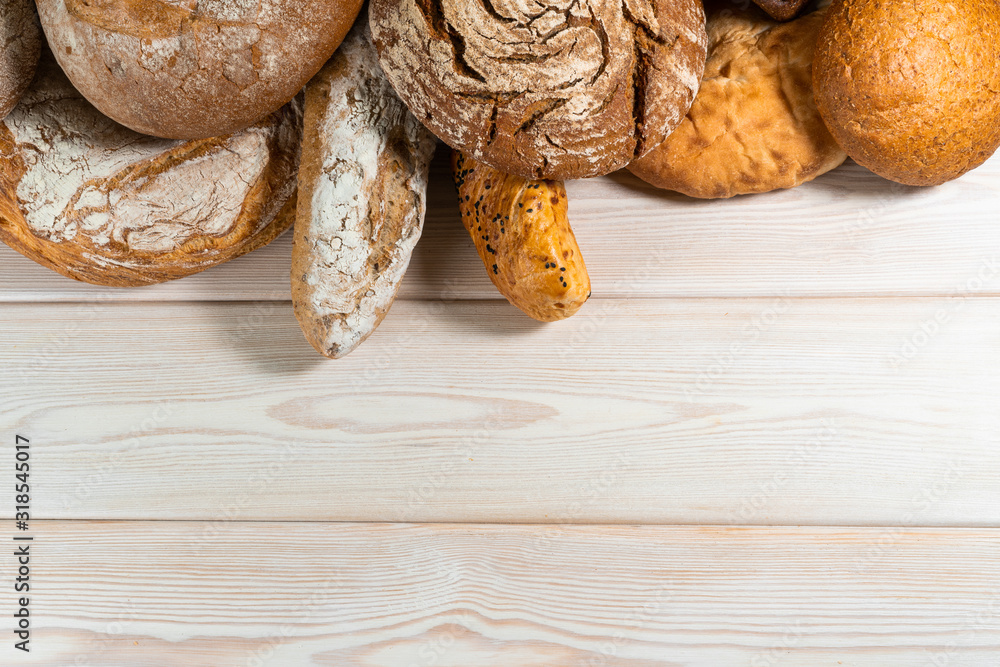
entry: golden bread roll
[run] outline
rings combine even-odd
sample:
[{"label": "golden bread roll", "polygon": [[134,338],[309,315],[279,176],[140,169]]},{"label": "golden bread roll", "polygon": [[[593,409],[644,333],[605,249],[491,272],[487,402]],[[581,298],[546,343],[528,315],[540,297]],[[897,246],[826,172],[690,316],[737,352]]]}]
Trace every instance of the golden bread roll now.
[{"label": "golden bread roll", "polygon": [[296,101],[242,132],[206,140],[174,141],[140,135],[103,116],[74,89],[49,53],[40,62],[38,75],[20,103],[0,124],[0,239],[22,254],[66,276],[95,284],[129,286],[160,282],[196,273],[267,244],[292,223],[301,130],[301,111]]},{"label": "golden bread roll", "polygon": [[198,139],[236,132],[252,125],[291,100],[329,58],[349,30],[362,5],[361,0],[51,0],[37,0],[42,26],[58,61],[78,90],[104,114],[135,131],[165,138]]},{"label": "golden bread roll", "polygon": [[811,76],[814,47],[823,18],[821,11],[787,23],[777,23],[753,8],[745,12],[724,11],[708,14],[709,53],[705,78],[694,104],[680,127],[649,155],[629,165],[629,170],[652,185],[700,198],[722,198],[794,187],[841,165],[847,157],[825,126],[814,103]]},{"label": "golden bread roll", "polygon": [[545,322],[562,320],[575,314],[591,295],[590,281],[583,259],[568,220],[568,202],[563,182],[547,180],[530,180],[504,173],[455,152],[452,157],[453,172],[457,187],[462,221],[473,240],[492,282],[511,303],[534,319]]},{"label": "golden bread roll", "polygon": [[1000,147],[1000,3],[996,0],[965,0],[959,3],[930,0],[835,0],[831,4],[819,38],[814,66],[814,84],[818,108],[835,138],[854,160],[887,179],[910,185],[932,186],[953,179],[985,162]]}]

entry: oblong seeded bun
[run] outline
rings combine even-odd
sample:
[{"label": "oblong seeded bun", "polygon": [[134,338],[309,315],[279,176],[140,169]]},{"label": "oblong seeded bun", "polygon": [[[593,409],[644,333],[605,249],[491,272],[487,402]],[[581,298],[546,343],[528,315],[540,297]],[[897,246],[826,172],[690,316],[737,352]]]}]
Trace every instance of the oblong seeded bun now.
[{"label": "oblong seeded bun", "polygon": [[0,123],[0,239],[23,255],[68,277],[98,285],[137,286],[179,278],[207,269],[269,243],[292,223],[295,213],[295,191],[301,139],[301,106],[297,99],[242,132],[201,140],[165,140],[135,133],[102,115],[75,90],[47,51],[40,62],[37,76],[17,107]]},{"label": "oblong seeded bun", "polygon": [[700,0],[577,0],[573,2],[503,3],[462,0],[371,0],[370,18],[372,33],[385,74],[414,115],[447,144],[474,159],[502,171],[526,178],[561,179],[589,177],[617,170],[660,143],[682,120],[698,89],[704,69],[706,46],[704,11]]},{"label": "oblong seeded bun", "polygon": [[944,3],[933,0],[833,0],[821,31],[814,61],[814,87],[816,103],[830,131],[851,158],[885,178],[909,185],[936,185],[955,178],[985,162],[1000,146],[1000,3],[996,0],[965,0],[960,3]]},{"label": "oblong seeded bun", "polygon": [[243,130],[290,101],[335,51],[357,16],[363,0],[37,0],[42,26],[58,61],[76,88],[105,115],[138,132],[165,138],[197,140]]}]

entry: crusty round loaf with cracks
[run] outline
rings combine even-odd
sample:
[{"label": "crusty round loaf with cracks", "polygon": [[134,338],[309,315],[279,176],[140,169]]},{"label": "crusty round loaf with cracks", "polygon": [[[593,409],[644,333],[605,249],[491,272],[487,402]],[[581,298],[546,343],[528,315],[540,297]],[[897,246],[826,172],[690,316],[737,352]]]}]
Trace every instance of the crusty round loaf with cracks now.
[{"label": "crusty round loaf with cracks", "polygon": [[32,79],[40,53],[42,37],[35,11],[35,6],[33,0],[4,0],[0,5],[0,120],[15,106]]},{"label": "crusty round loaf with cracks", "polygon": [[852,159],[885,178],[909,185],[934,186],[955,178],[982,164],[1000,147],[1000,3],[996,0],[965,0],[961,2],[939,2],[935,0],[833,0],[821,31],[815,55],[813,80],[817,105],[830,131]]},{"label": "crusty round loaf with cracks", "polygon": [[193,139],[211,137],[243,130],[291,100],[333,53],[357,17],[363,0],[37,0],[41,22],[55,55],[72,82],[95,107],[116,121],[136,131],[164,138]]},{"label": "crusty round loaf with cracks", "polygon": [[589,177],[617,170],[657,145],[681,122],[697,92],[704,69],[706,46],[704,12],[700,0],[542,0],[532,3],[511,0],[371,0],[371,30],[386,75],[410,110],[443,141],[474,159],[505,172],[526,178],[561,179]]},{"label": "crusty round loaf with cracks", "polygon": [[135,133],[100,114],[72,86],[50,55],[43,55],[36,78],[16,108],[0,124],[0,239],[26,256],[66,276],[91,283],[118,286],[144,285],[182,277],[211,267],[267,244],[285,230],[294,219],[294,197],[301,139],[301,106],[298,99],[242,132],[209,139],[181,141],[161,139]]}]

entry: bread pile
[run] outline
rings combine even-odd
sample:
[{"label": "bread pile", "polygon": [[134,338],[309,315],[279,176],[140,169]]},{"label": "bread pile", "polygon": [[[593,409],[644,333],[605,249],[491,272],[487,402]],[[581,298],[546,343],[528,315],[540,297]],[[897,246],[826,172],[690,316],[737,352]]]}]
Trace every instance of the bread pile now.
[{"label": "bread pile", "polygon": [[569,222],[564,180],[597,176],[625,168],[657,187],[701,198],[724,198],[796,187],[837,167],[849,157],[883,177],[911,185],[935,185],[953,179],[984,162],[1000,145],[1000,1],[938,3],[927,0],[755,0],[757,7],[729,0],[541,0],[533,3],[445,0],[341,0],[6,0],[0,12],[0,239],[23,254],[71,278],[104,285],[138,286],[184,277],[263,246],[295,223],[291,279],[294,310],[307,340],[324,356],[338,358],[357,348],[380,325],[394,299],[424,224],[430,165],[438,139],[450,146],[459,215],[495,286],[513,304],[540,322],[564,319],[579,311],[592,292],[585,264]]}]

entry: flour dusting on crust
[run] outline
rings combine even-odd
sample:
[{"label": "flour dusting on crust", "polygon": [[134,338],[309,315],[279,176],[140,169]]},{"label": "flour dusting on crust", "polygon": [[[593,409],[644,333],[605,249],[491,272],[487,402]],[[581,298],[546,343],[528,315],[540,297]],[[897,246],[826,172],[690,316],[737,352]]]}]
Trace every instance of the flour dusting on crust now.
[{"label": "flour dusting on crust", "polygon": [[696,0],[407,0],[371,0],[371,26],[383,69],[403,100],[420,120],[450,146],[485,164],[525,178],[567,179],[594,176],[621,168],[659,143],[678,125],[695,97],[704,67],[706,42],[702,4]]},{"label": "flour dusting on crust", "polygon": [[[75,90],[49,54],[45,54],[35,81],[20,103],[0,124],[0,174],[11,181],[2,199],[14,214],[0,215],[6,242],[33,258],[71,276],[103,284],[143,284],[186,275],[246,252],[273,238],[279,231],[271,228],[290,219],[278,215],[295,190],[301,132],[301,107],[298,101],[244,131],[212,139],[185,141],[161,139],[136,133],[103,116]],[[116,274],[101,269],[123,269]]]},{"label": "flour dusting on crust", "polygon": [[292,279],[296,313],[310,342],[325,356],[341,357],[357,347],[378,326],[393,301],[415,245],[420,236],[425,211],[428,170],[436,141],[399,101],[380,69],[364,20],[359,22],[334,57],[307,88],[306,133],[300,188],[302,199],[297,217]]}]

